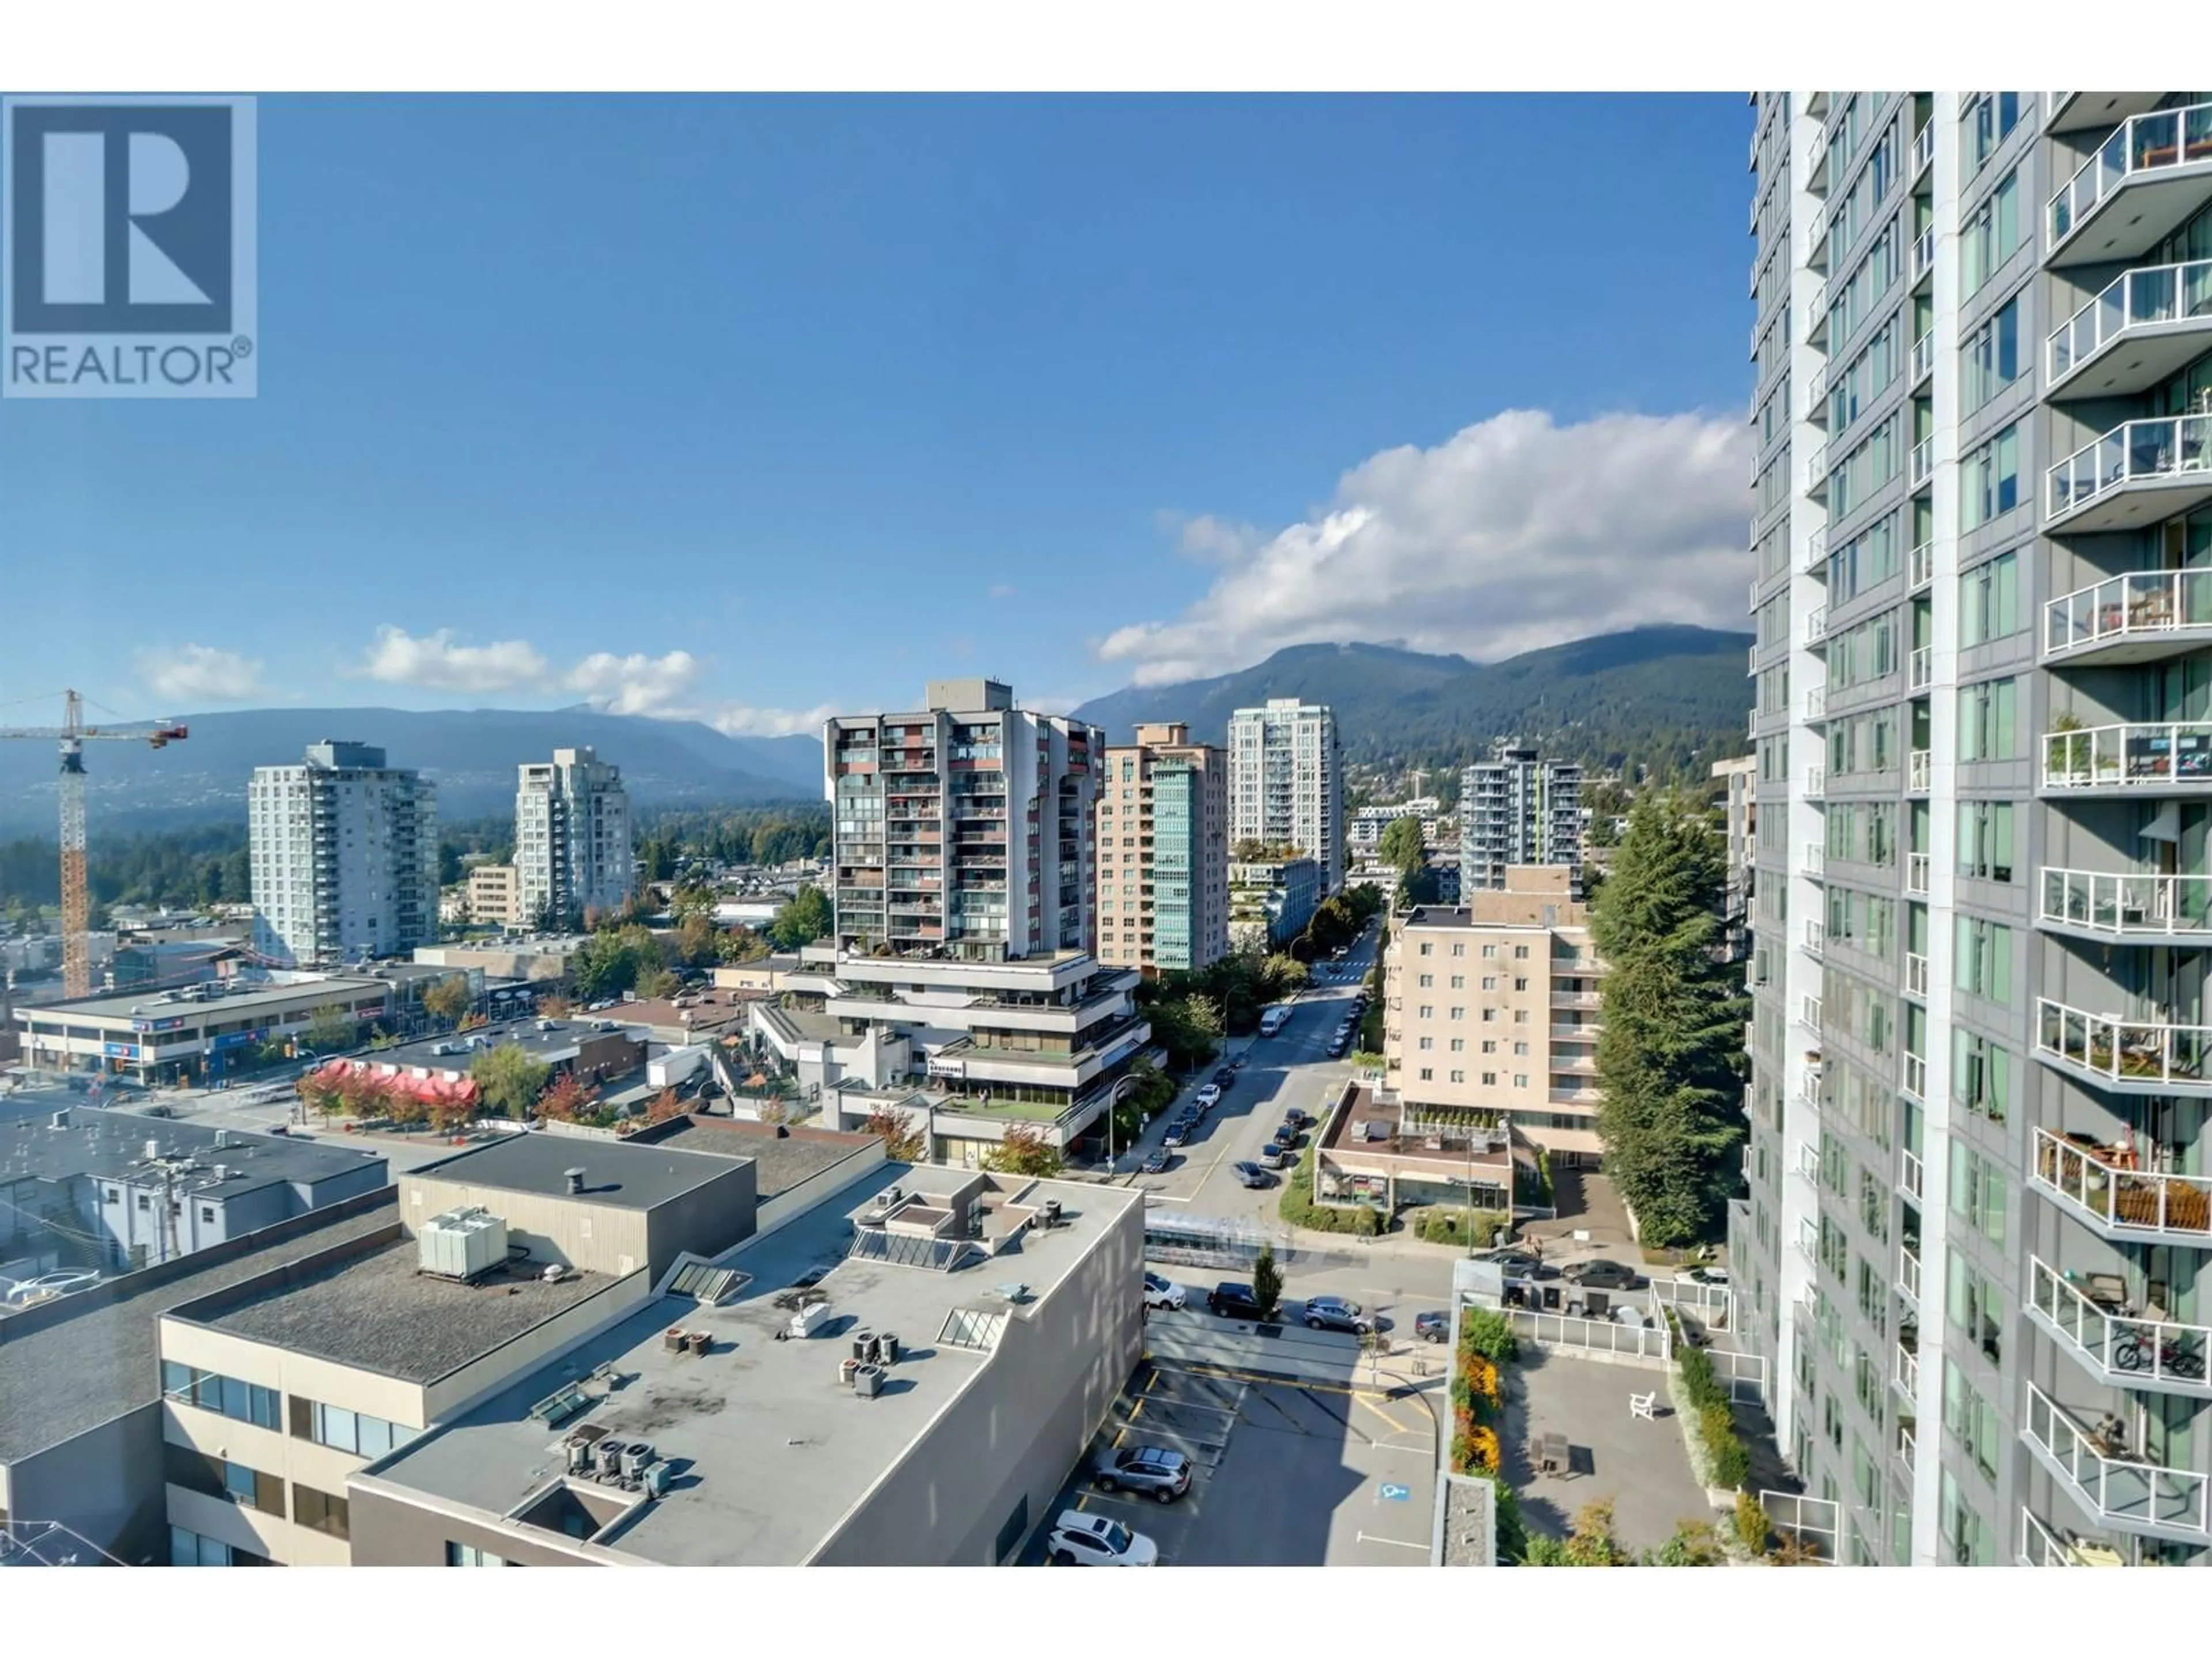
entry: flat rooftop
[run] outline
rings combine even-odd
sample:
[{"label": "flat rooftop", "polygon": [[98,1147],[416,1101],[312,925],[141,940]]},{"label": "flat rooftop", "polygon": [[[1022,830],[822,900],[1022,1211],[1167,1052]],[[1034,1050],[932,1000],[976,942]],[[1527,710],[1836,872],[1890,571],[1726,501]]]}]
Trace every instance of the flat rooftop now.
[{"label": "flat rooftop", "polygon": [[180,1305],[264,1274],[276,1267],[351,1240],[368,1238],[397,1224],[396,1195],[389,1189],[361,1213],[310,1215],[269,1231],[284,1236],[270,1243],[267,1234],[246,1236],[237,1255],[220,1245],[0,1322],[0,1462],[15,1462],[159,1400],[158,1326],[161,1316]]},{"label": "flat rooftop", "polygon": [[[681,1565],[803,1565],[883,1474],[921,1438],[990,1362],[990,1352],[938,1340],[954,1310],[980,1310],[987,1319],[1024,1316],[994,1287],[1020,1281],[1032,1303],[1048,1299],[1105,1230],[1100,1224],[1143,1200],[1140,1193],[1064,1182],[1006,1183],[1024,1206],[1057,1197],[1070,1224],[953,1272],[848,1258],[851,1215],[888,1184],[947,1195],[977,1177],[969,1171],[896,1164],[878,1166],[789,1225],[719,1258],[752,1276],[727,1304],[709,1307],[678,1295],[657,1298],[618,1326],[522,1378],[469,1414],[371,1467],[367,1479],[501,1516],[514,1510],[560,1469],[558,1442],[585,1422],[624,1441],[646,1441],[678,1468],[678,1488],[635,1510],[604,1547],[652,1562]],[[854,1329],[896,1333],[904,1352],[878,1397],[861,1398],[838,1379]],[[835,1316],[812,1340],[775,1341],[790,1315],[774,1300],[803,1278],[816,1273]],[[605,1362],[621,1384],[556,1430],[528,1416],[532,1405],[588,1376]],[[675,1325],[713,1337],[706,1356],[670,1353],[663,1333]]]},{"label": "flat rooftop", "polygon": [[404,1237],[347,1259],[289,1269],[243,1299],[219,1295],[177,1309],[174,1314],[227,1333],[410,1382],[428,1385],[618,1282],[608,1274],[571,1271],[562,1280],[550,1284],[538,1276],[544,1264],[526,1262],[467,1285],[418,1273],[419,1241]]},{"label": "flat rooftop", "polygon": [[472,1029],[466,1033],[429,1038],[366,1052],[353,1058],[378,1064],[466,1072],[478,1054],[495,1048],[517,1045],[535,1057],[567,1054],[581,1042],[596,1036],[621,1034],[619,1020],[613,1032],[599,1031],[590,1020],[541,1021],[532,1016]]},{"label": "flat rooftop", "polygon": [[630,1146],[649,1146],[750,1160],[754,1163],[757,1200],[763,1204],[851,1158],[864,1154],[878,1142],[872,1134],[799,1127],[779,1134],[776,1127],[688,1115],[640,1133],[627,1142]]},{"label": "flat rooftop", "polygon": [[[15,1116],[0,1123],[0,1183],[28,1176],[59,1183],[81,1177],[138,1182],[149,1178],[143,1161],[150,1142],[166,1157],[185,1157],[206,1167],[181,1177],[186,1192],[218,1186],[225,1197],[271,1183],[311,1185],[357,1171],[370,1158],[365,1148],[200,1126],[185,1121],[69,1103],[65,1128],[52,1128],[50,1114]],[[217,1182],[214,1171],[220,1164],[228,1178]]]},{"label": "flat rooftop", "polygon": [[[83,1018],[127,1020],[136,1018],[152,1020],[188,1018],[204,1013],[226,1018],[242,1012],[267,1008],[311,998],[354,997],[366,992],[389,990],[389,982],[365,976],[316,976],[288,985],[252,981],[251,989],[234,989],[203,998],[172,991],[145,988],[43,1004],[35,1012],[42,1015],[64,1013]],[[213,981],[214,986],[237,985],[239,981]],[[33,1011],[18,1008],[18,1018]]]},{"label": "flat rooftop", "polygon": [[[540,1131],[511,1135],[412,1170],[410,1175],[466,1182],[495,1189],[561,1197],[623,1209],[649,1210],[726,1174],[732,1159],[693,1148],[681,1150],[621,1139],[586,1139]],[[572,1195],[568,1192],[567,1170],[585,1170],[583,1192]]]}]

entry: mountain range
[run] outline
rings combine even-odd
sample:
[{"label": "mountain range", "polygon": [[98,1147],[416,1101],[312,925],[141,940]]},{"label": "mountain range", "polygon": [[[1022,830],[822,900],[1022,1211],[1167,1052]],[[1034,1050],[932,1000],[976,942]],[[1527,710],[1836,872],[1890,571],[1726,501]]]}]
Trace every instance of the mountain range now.
[{"label": "mountain range", "polygon": [[1128,742],[1138,722],[1184,720],[1195,740],[1222,744],[1232,711],[1283,696],[1331,706],[1346,757],[1352,763],[1453,766],[1485,757],[1494,738],[1516,737],[1554,755],[1607,770],[1633,758],[1661,775],[1697,775],[1708,761],[1742,752],[1752,691],[1744,670],[1751,635],[1680,624],[1658,624],[1587,638],[1487,664],[1372,643],[1286,647],[1258,665],[1217,678],[1159,687],[1127,689],[1085,703],[1073,713],[1107,730],[1110,742]]},{"label": "mountain range", "polygon": [[[817,737],[730,738],[702,723],[604,714],[589,709],[410,711],[359,708],[341,709],[258,709],[179,716],[191,736],[157,751],[137,743],[96,742],[86,744],[88,816],[94,834],[244,817],[247,782],[255,766],[297,762],[308,744],[331,738],[381,745],[393,766],[418,768],[437,783],[441,817],[457,820],[512,813],[520,763],[550,760],[555,747],[592,746],[600,759],[619,765],[635,805],[737,805],[822,799],[822,748]],[[55,830],[57,750],[39,742],[0,743],[0,831],[52,836]]]}]

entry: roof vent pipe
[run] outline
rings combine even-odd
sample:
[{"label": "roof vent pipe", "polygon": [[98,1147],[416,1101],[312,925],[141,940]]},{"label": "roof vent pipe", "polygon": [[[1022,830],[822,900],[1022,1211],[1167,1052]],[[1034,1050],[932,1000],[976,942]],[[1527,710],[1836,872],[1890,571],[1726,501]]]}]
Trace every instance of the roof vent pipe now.
[{"label": "roof vent pipe", "polygon": [[564,1171],[568,1193],[573,1195],[583,1194],[586,1172],[582,1168],[573,1168]]}]

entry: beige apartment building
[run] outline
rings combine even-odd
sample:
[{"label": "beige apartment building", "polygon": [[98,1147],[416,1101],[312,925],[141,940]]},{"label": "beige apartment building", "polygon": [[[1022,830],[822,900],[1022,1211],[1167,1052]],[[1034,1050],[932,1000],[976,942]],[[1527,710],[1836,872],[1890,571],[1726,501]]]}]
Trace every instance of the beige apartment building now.
[{"label": "beige apartment building", "polygon": [[1409,1105],[1473,1109],[1504,1114],[1512,1128],[1559,1162],[1597,1163],[1595,1046],[1600,1026],[1600,975],[1585,904],[1573,896],[1574,872],[1566,866],[1508,866],[1502,889],[1473,890],[1460,908],[1420,907],[1394,919],[1386,957],[1386,1085]]},{"label": "beige apartment building", "polygon": [[1184,723],[1139,724],[1133,744],[1109,746],[1098,790],[1097,903],[1099,961],[1110,966],[1137,968],[1145,973],[1204,968],[1229,950],[1227,837],[1229,797],[1226,750],[1191,741]]},{"label": "beige apartment building", "polygon": [[483,864],[469,869],[466,878],[467,913],[470,921],[516,927],[526,926],[528,919],[523,908],[518,871],[514,865]]}]

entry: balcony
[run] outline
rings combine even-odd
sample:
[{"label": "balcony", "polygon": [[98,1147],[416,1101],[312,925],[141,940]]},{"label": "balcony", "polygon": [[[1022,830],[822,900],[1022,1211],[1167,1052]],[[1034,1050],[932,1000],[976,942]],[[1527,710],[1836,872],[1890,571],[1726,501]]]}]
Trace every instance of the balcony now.
[{"label": "balcony", "polygon": [[1908,660],[1908,685],[1910,690],[1916,692],[1929,689],[1932,682],[1932,647],[1923,646],[1912,649]]},{"label": "balcony", "polygon": [[1808,768],[1805,776],[1804,798],[1808,800],[1820,800],[1825,799],[1826,770],[1824,767],[1814,765]]},{"label": "balcony", "polygon": [[1900,1071],[1900,1088],[1917,1101],[1924,1103],[1926,1097],[1926,1062],[1924,1057],[1907,1052],[1903,1057]]},{"label": "balcony", "polygon": [[2062,1534],[2051,1528],[2029,1510],[2021,1509],[2022,1528],[2018,1565],[2031,1567],[2068,1567],[2120,1566],[2129,1565],[2120,1553],[2101,1540],[2087,1539],[2068,1531]]},{"label": "balcony", "polygon": [[1922,233],[1914,241],[1911,258],[1911,283],[1916,287],[1930,275],[1934,263],[1936,243],[1933,229]]},{"label": "balcony", "polygon": [[1820,997],[1807,994],[1801,1000],[1800,1024],[1816,1035],[1821,1030],[1822,1004]]},{"label": "balcony", "polygon": [[1796,1248],[1808,1265],[1818,1269],[1818,1233],[1816,1224],[1809,1218],[1802,1217],[1796,1237]]},{"label": "balcony", "polygon": [[1821,843],[1805,843],[1802,852],[1801,868],[1803,874],[1811,878],[1819,879],[1823,876],[1825,859],[1824,849]]},{"label": "balcony", "polygon": [[1911,352],[1908,386],[1916,387],[1933,374],[1936,353],[1935,337],[1930,333],[1923,336],[1914,343]]},{"label": "balcony", "polygon": [[2051,732],[2044,737],[2044,790],[2123,794],[2144,790],[2158,793],[2194,792],[2212,786],[2212,722],[2172,722],[2116,725]]},{"label": "balcony", "polygon": [[1933,544],[1923,543],[1911,549],[1908,563],[1908,591],[1916,591],[1932,583]]},{"label": "balcony", "polygon": [[2212,1386],[2207,1380],[2207,1354],[2212,1348],[2212,1328],[2139,1316],[2124,1299],[2124,1282],[2117,1275],[2096,1274],[2084,1279],[2062,1273],[2032,1255],[2028,1314],[2093,1379],[2108,1385],[2212,1400]]},{"label": "balcony", "polygon": [[1920,1293],[1921,1265],[1919,1257],[1910,1247],[1899,1245],[1898,1288],[1903,1296],[1917,1309]]},{"label": "balcony", "polygon": [[1818,605],[1806,613],[1804,623],[1804,642],[1808,647],[1817,646],[1825,637],[1826,624],[1826,607]]},{"label": "balcony", "polygon": [[2120,665],[2155,661],[2203,649],[2212,643],[2212,569],[2129,573],[2115,576],[2048,602],[2045,609],[2044,650],[2046,660],[2063,659],[2074,664]]},{"label": "balcony", "polygon": [[1808,465],[1808,477],[1807,488],[1808,493],[1816,495],[1825,490],[1828,471],[1829,444],[1823,442],[1813,452]]},{"label": "balcony", "polygon": [[1910,461],[1910,483],[1912,487],[1917,487],[1929,481],[1932,475],[1933,466],[1933,440],[1929,438],[1920,441],[1911,451]]},{"label": "balcony", "polygon": [[1899,1185],[1901,1190],[1917,1203],[1923,1200],[1924,1170],[1921,1158],[1908,1148],[1900,1151]]},{"label": "balcony", "polygon": [[2160,99],[2160,92],[2053,92],[2048,94],[2048,131],[2055,132],[2110,129],[2132,116],[2152,109]]},{"label": "balcony", "polygon": [[1826,719],[1826,686],[1808,686],[1805,695],[1805,719],[1808,723],[1821,723]]},{"label": "balcony", "polygon": [[2115,939],[2203,944],[2212,942],[2212,877],[2146,874],[2118,875],[2046,866],[2043,867],[2039,925],[2047,931],[2099,940]]},{"label": "balcony", "polygon": [[1814,527],[1808,533],[1807,540],[1806,567],[1808,574],[1820,574],[1826,562],[1828,536],[1827,527],[1825,524]]},{"label": "balcony", "polygon": [[1925,896],[1929,893],[1930,872],[1930,855],[1925,853],[1910,853],[1906,857],[1905,890],[1909,896]]},{"label": "balcony", "polygon": [[1807,953],[1817,960],[1822,957],[1824,947],[1825,930],[1822,923],[1817,920],[1808,919],[1804,924],[1803,947]]},{"label": "balcony", "polygon": [[1891,1382],[1893,1388],[1908,1402],[1917,1401],[1918,1384],[1918,1364],[1917,1348],[1917,1331],[1908,1325],[1894,1347]]},{"label": "balcony", "polygon": [[1908,952],[1905,957],[1905,988],[1908,994],[1924,1002],[1928,997],[1929,981],[1929,959],[1923,953]]},{"label": "balcony", "polygon": [[2061,1200],[2069,1210],[2102,1236],[2115,1242],[2185,1243],[2200,1247],[2212,1245],[2212,1178],[2145,1171],[2133,1166],[2141,1160],[2130,1148],[2101,1146],[2039,1127],[2034,1131],[2034,1164],[2029,1183]]},{"label": "balcony", "polygon": [[2051,267],[2138,258],[2212,198],[2212,102],[2136,115],[2124,123],[2051,198],[2047,206],[2049,264]]},{"label": "balcony", "polygon": [[1935,152],[1936,126],[1932,119],[1919,130],[1915,137],[1911,155],[1911,178],[1915,180],[1932,165]]},{"label": "balcony", "polygon": [[2166,1468],[2148,1461],[2121,1436],[2089,1430],[2031,1382],[2021,1434],[2033,1454],[2086,1510],[2104,1524],[2160,1538],[2200,1544],[2212,1537],[2212,1510],[2208,1510],[2208,1479],[2199,1473]]},{"label": "balcony", "polygon": [[1908,753],[1907,793],[1918,794],[1930,793],[1932,775],[1932,755],[1929,749],[1914,749]]},{"label": "balcony", "polygon": [[2212,259],[2138,269],[2123,273],[2047,337],[2046,372],[2053,395],[2099,398],[2140,393],[2176,373],[2212,344]]},{"label": "balcony", "polygon": [[2071,533],[2096,533],[2140,527],[2181,514],[2212,497],[2212,414],[2130,421],[2109,431],[2051,467],[2046,476],[2047,529]]}]

